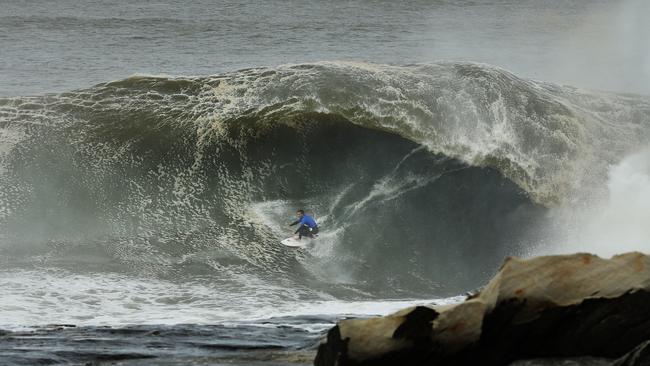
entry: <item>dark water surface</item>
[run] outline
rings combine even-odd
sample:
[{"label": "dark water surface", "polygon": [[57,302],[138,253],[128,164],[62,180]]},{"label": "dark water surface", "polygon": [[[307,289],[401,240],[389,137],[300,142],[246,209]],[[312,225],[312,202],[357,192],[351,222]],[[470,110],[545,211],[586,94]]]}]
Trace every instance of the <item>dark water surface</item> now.
[{"label": "dark water surface", "polygon": [[43,365],[56,364],[79,365],[189,365],[306,365],[312,364],[318,342],[325,331],[309,330],[299,327],[306,323],[331,324],[332,318],[272,319],[259,324],[197,325],[105,327],[76,327],[69,325],[58,325],[0,333],[0,365]]}]

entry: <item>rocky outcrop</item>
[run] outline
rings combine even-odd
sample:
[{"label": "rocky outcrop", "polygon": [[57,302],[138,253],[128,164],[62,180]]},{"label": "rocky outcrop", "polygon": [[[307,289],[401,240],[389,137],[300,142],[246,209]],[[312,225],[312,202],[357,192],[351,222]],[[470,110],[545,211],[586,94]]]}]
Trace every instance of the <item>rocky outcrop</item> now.
[{"label": "rocky outcrop", "polygon": [[[385,317],[343,320],[328,333],[327,339],[319,348],[315,362],[316,366],[385,365],[504,365],[522,359],[592,356],[612,359],[621,357],[650,338],[650,257],[640,253],[627,253],[606,260],[590,254],[539,257],[530,259],[508,258],[499,272],[481,292],[461,303],[453,305],[409,308]],[[647,347],[639,351],[640,357],[646,357]],[[620,360],[622,366],[637,365]]]}]

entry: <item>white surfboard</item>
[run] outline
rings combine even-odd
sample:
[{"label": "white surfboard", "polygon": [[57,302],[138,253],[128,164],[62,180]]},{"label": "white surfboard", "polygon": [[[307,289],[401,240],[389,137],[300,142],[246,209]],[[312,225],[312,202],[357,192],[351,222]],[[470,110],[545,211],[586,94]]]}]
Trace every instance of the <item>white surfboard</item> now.
[{"label": "white surfboard", "polygon": [[297,247],[302,248],[308,245],[311,240],[311,239],[304,237],[300,240],[294,237],[290,237],[281,241],[281,244],[290,247]]}]

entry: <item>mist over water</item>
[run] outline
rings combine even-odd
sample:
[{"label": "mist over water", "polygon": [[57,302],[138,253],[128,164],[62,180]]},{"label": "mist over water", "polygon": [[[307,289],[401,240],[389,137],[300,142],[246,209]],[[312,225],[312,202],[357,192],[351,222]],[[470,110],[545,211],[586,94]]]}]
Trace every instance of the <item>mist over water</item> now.
[{"label": "mist over water", "polygon": [[549,246],[539,251],[543,253],[558,253],[591,252],[606,257],[630,251],[637,251],[647,253],[650,249],[650,229],[647,224],[650,220],[650,214],[647,209],[650,202],[650,153],[647,149],[627,156],[618,163],[610,167],[606,186],[608,191],[588,201],[551,210],[554,225],[547,228]]}]

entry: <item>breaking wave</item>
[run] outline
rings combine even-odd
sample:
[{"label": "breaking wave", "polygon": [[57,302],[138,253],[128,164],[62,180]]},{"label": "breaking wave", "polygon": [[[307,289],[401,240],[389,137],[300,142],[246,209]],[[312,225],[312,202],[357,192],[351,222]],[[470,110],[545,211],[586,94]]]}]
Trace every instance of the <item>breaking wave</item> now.
[{"label": "breaking wave", "polygon": [[[440,295],[453,294],[481,283],[505,255],[525,253],[535,227],[546,218],[546,208],[576,203],[604,190],[608,167],[650,141],[650,98],[594,92],[519,78],[504,70],[480,64],[458,63],[399,66],[344,62],[323,62],[252,69],[206,77],[168,77],[137,76],[63,94],[0,99],[0,247],[5,267],[47,265],[82,271],[106,271],[175,278],[219,275],[234,279],[250,275],[287,287],[304,286],[335,296],[407,296],[426,291]],[[311,210],[320,222],[323,234],[306,253],[279,247],[278,240],[290,234],[287,225],[296,207]]]}]

